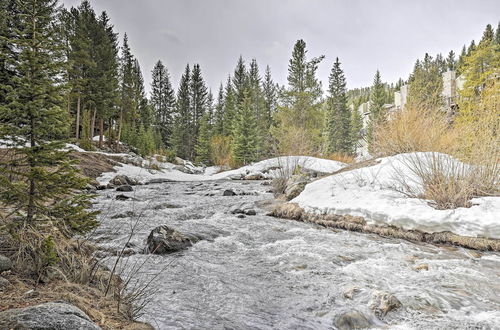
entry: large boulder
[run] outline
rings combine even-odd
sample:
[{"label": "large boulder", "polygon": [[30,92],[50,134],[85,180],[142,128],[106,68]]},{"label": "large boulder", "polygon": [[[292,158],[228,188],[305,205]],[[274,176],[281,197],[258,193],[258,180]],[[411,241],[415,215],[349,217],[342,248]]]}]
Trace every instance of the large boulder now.
[{"label": "large boulder", "polygon": [[359,329],[372,328],[373,324],[365,315],[358,311],[352,311],[340,315],[334,320],[334,324],[338,330],[343,330]]},{"label": "large boulder", "polygon": [[136,180],[128,177],[129,176],[123,175],[118,175],[113,178],[113,179],[109,181],[109,185],[112,186],[134,185],[138,185],[140,183]]},{"label": "large boulder", "polygon": [[62,302],[51,302],[29,307],[13,309],[0,312],[0,329],[17,329],[22,330],[33,329],[40,330],[44,329],[57,330],[77,329],[82,330],[98,330],[101,328],[94,323],[85,313],[75,306]]},{"label": "large boulder", "polygon": [[0,255],[0,273],[6,271],[10,270],[12,267],[12,263],[10,259],[2,255]]},{"label": "large boulder", "polygon": [[191,246],[200,239],[191,235],[186,235],[175,230],[165,225],[162,225],[152,230],[150,234],[147,239],[147,248],[149,253],[160,254],[167,254],[175,252],[186,249]]},{"label": "large boulder", "polygon": [[370,309],[374,311],[377,316],[382,316],[386,315],[390,311],[396,309],[402,306],[401,302],[392,294],[388,292],[376,290],[372,294],[371,301],[370,299],[369,305]]},{"label": "large boulder", "polygon": [[286,188],[284,193],[286,200],[291,200],[299,195],[304,189],[307,184],[311,181],[309,177],[305,175],[293,175],[293,176],[289,178],[286,184]]},{"label": "large boulder", "polygon": [[133,190],[132,186],[130,185],[121,185],[116,188],[116,191],[121,192],[132,192]]}]

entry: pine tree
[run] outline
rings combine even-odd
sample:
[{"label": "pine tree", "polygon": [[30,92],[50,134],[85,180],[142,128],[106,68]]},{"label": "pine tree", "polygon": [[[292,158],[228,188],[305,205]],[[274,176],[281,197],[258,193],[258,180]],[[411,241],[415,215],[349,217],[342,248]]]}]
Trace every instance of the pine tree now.
[{"label": "pine tree", "polygon": [[440,63],[432,59],[431,55],[426,54],[420,66],[416,67],[409,82],[410,83],[407,102],[408,106],[413,106],[423,110],[435,110],[441,107],[443,101],[442,96],[443,82]]},{"label": "pine tree", "polygon": [[296,43],[292,52],[292,57],[289,62],[288,73],[288,88],[281,93],[281,105],[275,115],[276,126],[272,128],[272,134],[278,145],[278,149],[280,153],[299,153],[306,154],[318,152],[321,144],[321,136],[323,121],[321,110],[321,102],[322,90],[321,85],[316,76],[317,69],[324,56],[312,59],[308,61],[306,55],[307,53],[305,41],[299,39]]},{"label": "pine tree", "polygon": [[494,39],[496,44],[499,45],[500,45],[500,22],[499,22],[495,33],[495,37]]},{"label": "pine tree", "polygon": [[327,153],[332,153],[336,152],[345,154],[352,153],[350,122],[350,113],[347,105],[346,86],[346,80],[338,58],[336,60],[331,71],[329,78],[329,86],[328,93],[329,93],[326,104],[326,149]]},{"label": "pine tree", "polygon": [[167,147],[171,145],[170,136],[172,133],[172,126],[173,116],[175,109],[175,93],[172,87],[168,71],[161,61],[158,61],[155,66],[152,72],[152,79],[150,103],[154,110],[158,130],[161,135],[163,143]]},{"label": "pine tree", "polygon": [[236,106],[238,107],[243,100],[245,96],[245,92],[247,88],[247,72],[245,64],[243,58],[240,56],[237,63],[232,80],[234,92]]},{"label": "pine tree", "polygon": [[187,65],[179,83],[179,88],[177,93],[176,112],[174,120],[174,125],[172,145],[177,155],[182,158],[187,158],[190,154],[190,147],[189,143],[191,142],[190,132],[191,122],[191,98],[190,87],[191,71],[189,65]]},{"label": "pine tree", "polygon": [[15,214],[25,219],[25,223],[40,231],[50,223],[59,227],[64,233],[83,232],[90,229],[95,225],[94,214],[85,210],[89,205],[86,195],[75,195],[75,190],[80,189],[86,184],[86,180],[77,177],[77,173],[66,152],[61,150],[64,144],[59,140],[67,135],[69,124],[66,110],[62,108],[64,101],[63,85],[60,80],[64,72],[63,47],[57,36],[57,20],[58,8],[56,0],[26,0],[18,3],[19,16],[15,16],[19,26],[6,42],[19,52],[18,61],[11,63],[15,68],[16,75],[12,80],[15,87],[8,91],[5,103],[0,104],[0,138],[12,140],[12,157],[4,161],[0,175],[1,187],[0,196],[3,203],[12,207]]},{"label": "pine tree", "polygon": [[118,122],[117,144],[119,144],[123,127],[125,122],[131,123],[135,123],[138,116],[136,112],[134,101],[134,59],[128,41],[128,37],[125,33],[121,50],[120,67],[120,108]]},{"label": "pine tree", "polygon": [[456,65],[457,75],[459,75],[462,73],[463,63],[464,65],[464,60],[467,55],[466,47],[464,44],[463,47]]},{"label": "pine tree", "polygon": [[17,4],[15,0],[8,0],[0,2],[0,104],[6,103],[6,95],[13,86],[13,80],[15,73],[11,64],[17,62],[18,58],[18,53],[15,49],[14,45],[10,41],[12,38],[18,23],[16,18],[18,14]]},{"label": "pine tree", "polygon": [[[379,70],[377,70],[375,75],[373,84],[370,91],[370,110],[368,128],[368,141],[371,142],[373,137],[373,131],[375,126],[384,119],[383,107],[385,102],[385,92],[383,84],[381,78]],[[419,62],[415,66],[420,67]]]},{"label": "pine tree", "polygon": [[489,24],[487,24],[481,40],[479,44],[480,45],[483,43],[488,43],[493,42],[494,38],[494,31],[491,25]]},{"label": "pine tree", "polygon": [[237,109],[237,104],[235,92],[233,86],[231,77],[228,78],[225,89],[224,109],[223,126],[223,135],[228,136],[232,135],[233,129],[233,125],[234,119],[236,115]]},{"label": "pine tree", "polygon": [[220,84],[217,100],[215,107],[215,111],[213,120],[214,122],[214,126],[213,131],[214,135],[223,135],[224,133],[224,119],[225,115],[224,110],[225,110],[224,89],[222,83]]},{"label": "pine tree", "polygon": [[448,56],[446,60],[447,69],[450,71],[456,70],[457,63],[455,59],[455,54],[453,50],[451,50],[448,55]]},{"label": "pine tree", "polygon": [[256,148],[258,129],[255,115],[255,111],[252,107],[252,102],[248,92],[245,92],[243,100],[239,108],[234,122],[232,146],[233,158],[238,164],[242,165],[247,164],[255,160],[257,151]]},{"label": "pine tree", "polygon": [[467,56],[470,56],[472,52],[476,49],[476,45],[474,40],[472,40],[471,43],[467,49]]},{"label": "pine tree", "polygon": [[202,76],[201,71],[199,64],[195,64],[192,71],[190,81],[190,95],[191,99],[190,104],[191,108],[190,110],[191,116],[191,120],[189,130],[191,140],[188,145],[190,146],[188,154],[190,159],[194,159],[195,155],[195,150],[194,148],[197,144],[197,139],[199,132],[201,119],[207,110],[207,103],[208,91]]},{"label": "pine tree", "polygon": [[272,78],[271,73],[270,67],[266,65],[266,68],[263,85],[264,109],[265,118],[264,119],[267,130],[271,127],[273,114],[275,113],[277,106],[277,88]]},{"label": "pine tree", "polygon": [[207,111],[201,119],[198,137],[196,147],[196,162],[201,163],[205,165],[211,165],[211,155],[210,144],[211,138],[210,115]]},{"label": "pine tree", "polygon": [[358,141],[363,138],[362,134],[363,126],[363,119],[359,111],[358,110],[359,105],[353,104],[353,108],[351,109],[350,120],[350,134],[351,144],[354,152],[358,146],[359,142]]}]

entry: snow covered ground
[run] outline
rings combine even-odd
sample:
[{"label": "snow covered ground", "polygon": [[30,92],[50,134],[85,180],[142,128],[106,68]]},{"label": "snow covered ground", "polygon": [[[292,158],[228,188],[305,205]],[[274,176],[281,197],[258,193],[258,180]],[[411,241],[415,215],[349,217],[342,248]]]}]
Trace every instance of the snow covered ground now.
[{"label": "snow covered ground", "polygon": [[154,179],[166,179],[176,181],[200,181],[239,178],[248,175],[261,175],[266,178],[272,178],[278,175],[278,167],[284,168],[288,171],[292,171],[297,166],[318,172],[333,173],[347,165],[337,161],[328,160],[305,156],[288,156],[284,157],[273,158],[265,160],[233,170],[217,173],[219,168],[213,167],[206,168],[203,174],[194,174],[184,173],[176,169],[176,165],[170,163],[153,161],[153,163],[162,170],[153,170],[126,164],[115,167],[116,172],[109,173],[105,173],[97,179],[99,183],[106,184],[115,176],[121,174],[125,175],[143,182]]},{"label": "snow covered ground", "polygon": [[[369,223],[396,225],[405,229],[417,229],[428,232],[450,231],[454,233],[466,236],[480,236],[500,239],[500,197],[484,197],[472,199],[472,207],[441,210],[436,209],[430,205],[428,201],[409,197],[395,190],[400,183],[396,178],[397,173],[405,175],[408,179],[406,183],[410,185],[418,185],[418,180],[408,168],[408,160],[419,156],[423,161],[430,159],[430,153],[413,153],[393,156],[380,159],[380,164],[341,173],[321,179],[307,185],[304,191],[297,197],[291,201],[296,203],[306,211],[323,214],[329,213],[333,214],[361,216]],[[440,154],[441,157],[446,157],[450,164],[458,161],[447,155]]]}]

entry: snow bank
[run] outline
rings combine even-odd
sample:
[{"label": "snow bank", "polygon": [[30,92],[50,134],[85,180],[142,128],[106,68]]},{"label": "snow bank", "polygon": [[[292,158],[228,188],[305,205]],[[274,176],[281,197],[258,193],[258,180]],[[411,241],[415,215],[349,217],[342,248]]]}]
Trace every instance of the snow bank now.
[{"label": "snow bank", "polygon": [[[380,163],[376,165],[345,172],[318,180],[307,185],[304,191],[297,197],[291,201],[296,203],[307,212],[324,214],[328,213],[344,215],[363,216],[368,223],[393,225],[408,229],[416,229],[428,232],[450,231],[457,234],[467,236],[481,236],[491,238],[500,238],[500,197],[486,197],[476,198],[471,201],[473,206],[469,208],[461,208],[446,210],[438,210],[432,207],[427,201],[408,197],[393,188],[398,186],[398,182],[395,178],[396,173],[404,174],[408,178],[407,185],[418,185],[418,180],[408,168],[407,164],[410,159],[417,157],[425,161],[430,159],[430,153],[413,153],[393,156],[380,159]],[[447,155],[439,154],[451,163],[460,162]]]},{"label": "snow bank", "polygon": [[259,174],[266,178],[274,178],[278,173],[277,167],[283,167],[292,172],[296,165],[309,170],[326,173],[333,173],[346,165],[340,162],[304,156],[286,156],[265,160],[233,170],[217,173],[217,167],[210,167],[206,169],[204,174],[191,174],[182,172],[176,169],[176,165],[170,163],[157,161],[153,162],[160,170],[154,170],[136,166],[125,164],[115,167],[116,172],[109,173],[105,173],[97,179],[100,184],[107,184],[115,175],[126,175],[141,182],[145,182],[154,179],[166,179],[176,181],[200,181],[241,178],[242,176]]}]

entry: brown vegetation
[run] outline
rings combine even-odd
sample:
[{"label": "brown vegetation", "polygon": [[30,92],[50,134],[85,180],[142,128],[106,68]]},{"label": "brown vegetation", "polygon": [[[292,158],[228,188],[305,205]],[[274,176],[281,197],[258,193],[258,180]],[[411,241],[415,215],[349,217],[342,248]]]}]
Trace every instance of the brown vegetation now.
[{"label": "brown vegetation", "polygon": [[287,203],[275,206],[273,210],[269,215],[276,217],[317,224],[325,227],[341,229],[359,232],[377,234],[383,237],[387,237],[403,239],[411,241],[424,242],[435,244],[446,244],[479,250],[488,251],[500,251],[500,240],[484,238],[465,237],[448,232],[431,233],[427,233],[416,230],[405,230],[401,228],[393,226],[380,226],[367,224],[365,220],[361,217],[355,217],[347,215],[321,214],[315,214],[306,212],[295,203]]}]

